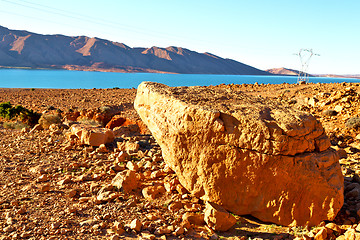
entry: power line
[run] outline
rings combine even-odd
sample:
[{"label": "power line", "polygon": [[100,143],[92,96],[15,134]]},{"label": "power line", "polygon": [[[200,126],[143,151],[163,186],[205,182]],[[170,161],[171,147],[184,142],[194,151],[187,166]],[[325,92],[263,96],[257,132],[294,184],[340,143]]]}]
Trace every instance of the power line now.
[{"label": "power line", "polygon": [[[116,28],[117,32],[120,28],[125,31],[131,32],[148,36],[165,38],[168,39],[182,39],[199,42],[205,42],[201,40],[192,39],[181,36],[160,32],[154,31],[153,30],[150,32],[145,29],[137,27],[122,24],[115,22],[97,18],[95,18],[92,16],[88,16],[76,13],[63,10],[40,4],[32,3],[27,1],[23,1],[20,3],[12,1],[6,0],[0,0],[1,1],[15,5],[24,7],[47,13],[53,14],[64,17],[74,19],[88,23],[96,24],[102,27],[107,26],[105,27]],[[34,6],[26,5],[22,3],[29,4]],[[51,11],[43,9],[44,8],[50,9]],[[19,16],[21,14],[15,14]],[[30,16],[25,16],[28,17]]]}]

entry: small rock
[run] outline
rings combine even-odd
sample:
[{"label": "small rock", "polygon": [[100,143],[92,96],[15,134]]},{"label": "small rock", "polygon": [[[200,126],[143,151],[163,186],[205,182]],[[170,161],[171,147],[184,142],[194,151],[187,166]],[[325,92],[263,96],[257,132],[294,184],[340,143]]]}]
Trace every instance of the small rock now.
[{"label": "small rock", "polygon": [[164,186],[167,192],[170,192],[176,190],[176,187],[179,183],[177,179],[173,179],[173,180],[164,183]]},{"label": "small rock", "polygon": [[132,162],[133,161],[128,161],[126,165],[126,166],[129,170],[136,171],[134,172],[138,171],[139,167],[137,164]]},{"label": "small rock", "polygon": [[60,227],[61,223],[59,222],[55,222],[51,224],[51,228],[54,229],[58,229]]},{"label": "small rock", "polygon": [[6,233],[13,232],[15,230],[14,227],[10,226],[6,226],[8,227],[3,228],[3,232],[8,232]]},{"label": "small rock", "polygon": [[110,195],[113,193],[110,191],[106,191],[99,193],[99,194],[96,199],[101,202],[106,202],[110,200]]},{"label": "small rock", "polygon": [[159,219],[159,216],[155,214],[151,213],[147,214],[146,213],[146,218],[150,220],[150,221],[154,221]]},{"label": "small rock", "polygon": [[74,198],[77,194],[77,190],[76,189],[72,189],[67,193],[69,194],[67,194],[69,198]]},{"label": "small rock", "polygon": [[141,238],[139,239],[146,240],[155,240],[156,238],[156,236],[155,235],[150,233],[142,232],[141,234]]},{"label": "small rock", "polygon": [[111,240],[120,240],[121,239],[119,235],[115,234],[116,235],[113,235],[107,239]]},{"label": "small rock", "polygon": [[42,184],[44,185],[40,186],[40,190],[39,188],[40,192],[42,192],[42,193],[50,191],[50,184],[49,183],[45,183],[47,184]]},{"label": "small rock", "polygon": [[91,174],[84,174],[82,175],[75,179],[77,180],[74,181],[81,182],[86,181],[90,181],[94,180],[93,177],[93,175]]},{"label": "small rock", "polygon": [[217,231],[225,231],[229,230],[232,226],[234,226],[236,222],[236,218],[233,216],[228,212],[221,206],[217,204],[209,202],[206,202],[205,214],[204,219],[208,226],[214,230]]},{"label": "small rock", "polygon": [[140,146],[138,145],[140,144],[136,143],[124,141],[125,142],[117,142],[118,149],[122,151],[125,151],[129,153],[137,152],[138,151]]},{"label": "small rock", "polygon": [[160,185],[158,186],[150,186],[143,189],[142,192],[143,196],[148,200],[153,200],[159,197],[164,193],[165,193],[165,190],[164,186]]},{"label": "small rock", "polygon": [[92,146],[99,146],[103,144],[109,143],[113,141],[115,137],[113,131],[109,129],[103,128],[93,127],[80,124],[73,124],[70,129],[72,134],[76,135],[79,139],[82,145],[83,144],[84,144]]},{"label": "small rock", "polygon": [[72,179],[72,177],[68,175],[69,176],[67,176],[63,179],[58,182],[59,185],[63,185],[68,184],[73,182]]},{"label": "small rock", "polygon": [[339,113],[337,111],[330,109],[329,110],[325,110],[321,113],[325,116],[335,116]]},{"label": "small rock", "polygon": [[324,226],[328,229],[332,229],[331,230],[338,233],[342,233],[343,231],[337,224],[333,223],[329,223]]},{"label": "small rock", "polygon": [[341,112],[343,109],[344,108],[340,105],[336,105],[334,109],[336,112],[341,113]]},{"label": "small rock", "polygon": [[86,226],[92,226],[96,224],[97,222],[97,220],[91,219],[87,220],[86,220],[79,223],[79,224],[81,227]]},{"label": "small rock", "polygon": [[179,193],[180,194],[182,195],[188,193],[188,192],[181,184],[177,184],[176,187],[176,189]]},{"label": "small rock", "polygon": [[20,214],[21,215],[26,213],[26,209],[25,206],[22,206],[18,211],[17,209],[16,214]]},{"label": "small rock", "polygon": [[142,224],[140,221],[141,220],[135,219],[129,224],[129,227],[137,232],[139,232],[141,230]]},{"label": "small rock", "polygon": [[73,205],[72,207],[69,207],[65,210],[69,213],[75,213],[79,210],[75,207]]},{"label": "small rock", "polygon": [[181,227],[177,227],[174,232],[174,235],[177,236],[184,234],[185,230],[184,228],[180,226]]},{"label": "small rock", "polygon": [[168,207],[169,210],[173,212],[179,211],[183,206],[183,203],[179,201],[174,201],[176,202],[172,202]]},{"label": "small rock", "polygon": [[158,227],[155,231],[154,234],[157,235],[163,235],[168,234],[172,232],[167,226],[160,226],[162,227]]},{"label": "small rock", "polygon": [[117,173],[117,174],[113,179],[111,185],[121,190],[125,193],[128,193],[138,187],[138,179],[137,179],[135,171],[128,170],[126,171]]},{"label": "small rock", "polygon": [[105,145],[106,144],[100,144],[100,145],[97,150],[97,152],[105,153],[109,151],[107,149]]},{"label": "small rock", "polygon": [[119,164],[115,164],[111,166],[110,169],[117,173],[118,172],[125,170],[125,167],[123,166],[117,165]]},{"label": "small rock", "polygon": [[327,232],[325,228],[323,228],[315,235],[314,240],[326,240],[327,236]]},{"label": "small rock", "polygon": [[29,232],[25,232],[20,234],[20,238],[23,239],[27,238],[31,236],[31,233]]},{"label": "small rock", "polygon": [[204,218],[204,214],[200,213],[187,212],[183,215],[182,220],[186,222],[187,221],[192,224],[201,226],[205,224]]},{"label": "small rock", "polygon": [[129,156],[126,152],[122,151],[121,151],[117,157],[115,163],[118,163],[126,161],[129,157]]},{"label": "small rock", "polygon": [[161,177],[163,174],[164,173],[160,170],[156,171],[153,171],[150,176],[151,179],[153,179]]},{"label": "small rock", "polygon": [[339,156],[340,159],[346,159],[347,157],[347,152],[343,149],[341,148],[337,150],[337,152]]},{"label": "small rock", "polygon": [[37,182],[44,182],[48,181],[48,179],[47,175],[44,174],[40,176],[37,180]]},{"label": "small rock", "polygon": [[360,239],[360,233],[356,232],[356,230],[354,229],[350,228],[344,233],[345,239],[346,240],[355,240]]}]

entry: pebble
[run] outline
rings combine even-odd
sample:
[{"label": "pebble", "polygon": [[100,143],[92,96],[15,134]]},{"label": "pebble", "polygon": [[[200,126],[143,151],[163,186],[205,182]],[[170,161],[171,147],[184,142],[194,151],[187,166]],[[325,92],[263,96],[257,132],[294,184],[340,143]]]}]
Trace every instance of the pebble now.
[{"label": "pebble", "polygon": [[90,219],[83,221],[78,224],[82,227],[83,226],[91,226],[95,225],[98,221],[94,219]]},{"label": "pebble", "polygon": [[177,236],[184,234],[185,230],[184,228],[180,226],[181,227],[177,227],[174,232],[174,235]]},{"label": "pebble", "polygon": [[143,189],[142,192],[143,195],[145,199],[149,200],[153,200],[159,197],[164,193],[165,193],[165,189],[164,186],[160,185],[161,186],[149,186]]},{"label": "pebble", "polygon": [[140,232],[142,225],[143,224],[139,221],[141,220],[135,219],[129,224],[129,227],[137,232]]},{"label": "pebble", "polygon": [[51,228],[54,229],[58,229],[60,227],[61,223],[59,222],[55,222],[51,224]]},{"label": "pebble", "polygon": [[37,182],[44,182],[48,181],[48,176],[44,174],[40,176],[37,180]]},{"label": "pebble", "polygon": [[156,238],[156,236],[155,235],[150,233],[142,232],[141,235],[142,236],[138,239],[147,240],[155,240]]},{"label": "pebble", "polygon": [[119,235],[115,234],[116,235],[113,235],[107,239],[111,240],[120,240],[121,239]]},{"label": "pebble", "polygon": [[327,238],[327,232],[325,228],[323,228],[315,235],[314,239],[317,240],[326,240]]},{"label": "pebble", "polygon": [[76,189],[72,189],[67,193],[69,194],[67,194],[69,198],[74,198],[77,194],[77,190]]},{"label": "pebble", "polygon": [[51,187],[50,183],[46,183],[46,184],[41,185],[39,189],[40,191],[40,192],[44,193],[45,192],[49,192],[50,190],[50,185]]},{"label": "pebble", "polygon": [[174,201],[176,202],[172,202],[170,205],[169,203],[168,209],[173,212],[179,211],[183,206],[183,203],[179,201]]},{"label": "pebble", "polygon": [[8,227],[3,228],[3,231],[9,233],[9,232],[13,232],[15,230],[14,227],[10,226],[6,226]]},{"label": "pebble", "polygon": [[126,165],[126,167],[130,170],[134,171],[138,171],[139,169],[138,165],[135,163],[131,161],[128,161]]},{"label": "pebble", "polygon": [[15,212],[17,213],[15,214],[19,214],[22,215],[26,213],[26,208],[27,207],[23,206]]},{"label": "pebble", "polygon": [[167,226],[162,226],[160,227],[159,227],[155,230],[154,234],[157,235],[162,235],[171,233],[173,231]]}]

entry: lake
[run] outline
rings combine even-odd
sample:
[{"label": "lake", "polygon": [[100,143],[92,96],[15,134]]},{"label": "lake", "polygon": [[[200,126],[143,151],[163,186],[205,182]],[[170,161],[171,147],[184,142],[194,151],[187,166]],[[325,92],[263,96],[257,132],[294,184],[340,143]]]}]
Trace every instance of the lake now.
[{"label": "lake", "polygon": [[[171,86],[203,86],[225,84],[241,84],[245,83],[252,84],[256,82],[260,84],[262,83],[266,84],[297,83],[297,76],[267,76],[233,75],[215,75],[193,74],[169,74],[147,73],[125,73],[103,72],[70,71],[64,70],[34,70],[12,69],[0,69],[0,88],[42,88],[73,89],[110,88],[118,87],[119,88],[136,88],[143,81],[152,81],[162,83]],[[338,78],[321,78],[315,77],[308,81],[316,83],[347,82],[360,82],[360,79]]]}]

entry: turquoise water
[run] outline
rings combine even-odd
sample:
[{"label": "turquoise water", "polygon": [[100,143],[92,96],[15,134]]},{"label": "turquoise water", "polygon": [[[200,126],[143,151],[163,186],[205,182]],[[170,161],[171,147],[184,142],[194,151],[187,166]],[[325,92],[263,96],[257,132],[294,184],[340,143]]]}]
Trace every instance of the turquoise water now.
[{"label": "turquoise water", "polygon": [[[247,83],[251,84],[256,82],[260,84],[262,83],[267,84],[293,83],[297,83],[297,77],[279,76],[259,76],[237,75],[214,75],[192,74],[168,74],[146,73],[124,73],[102,72],[69,71],[63,70],[32,70],[10,69],[0,69],[0,88],[46,88],[71,89],[112,88],[116,87],[123,88],[135,88],[143,81],[152,81],[162,83],[171,86],[203,86],[234,83],[237,84]],[[360,79],[324,78],[310,78],[310,82],[319,82],[323,83],[338,82],[360,82]]]}]

